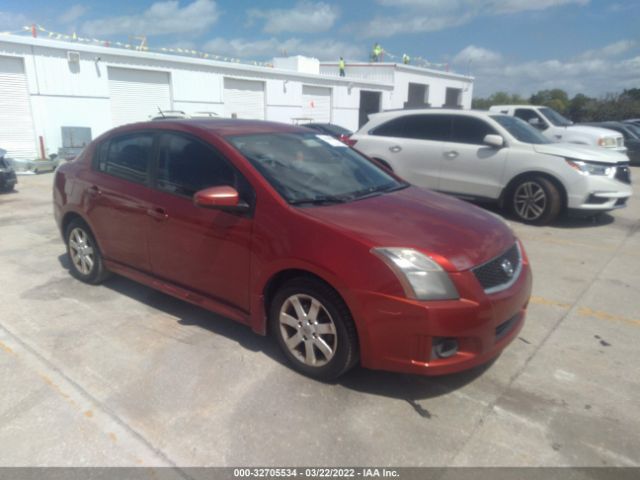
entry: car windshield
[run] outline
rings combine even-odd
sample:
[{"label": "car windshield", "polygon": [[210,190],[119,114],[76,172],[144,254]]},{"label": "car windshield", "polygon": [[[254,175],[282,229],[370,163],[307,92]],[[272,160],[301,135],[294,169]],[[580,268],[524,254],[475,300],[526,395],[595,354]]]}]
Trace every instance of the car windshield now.
[{"label": "car windshield", "polygon": [[514,137],[521,142],[532,144],[547,144],[552,142],[548,139],[538,130],[519,118],[506,115],[492,115],[491,118],[501,125],[504,128]]},{"label": "car windshield", "polygon": [[539,109],[542,114],[555,126],[564,127],[572,125],[572,122],[553,109],[547,107],[543,107]]},{"label": "car windshield", "polygon": [[638,139],[640,139],[640,126],[639,126],[629,123],[630,124],[625,124],[626,128],[631,131],[634,136]]},{"label": "car windshield", "polygon": [[294,205],[317,205],[347,202],[404,188],[409,185],[397,180],[364,157],[332,137],[313,133],[269,133],[231,136],[227,138],[255,167],[269,182],[285,200]]}]

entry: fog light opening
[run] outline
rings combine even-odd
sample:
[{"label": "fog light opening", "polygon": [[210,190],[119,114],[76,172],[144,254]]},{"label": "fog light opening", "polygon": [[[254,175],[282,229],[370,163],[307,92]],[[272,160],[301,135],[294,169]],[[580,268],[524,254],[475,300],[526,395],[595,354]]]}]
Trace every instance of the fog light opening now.
[{"label": "fog light opening", "polygon": [[454,356],[458,351],[458,343],[455,338],[441,337],[434,337],[432,345],[432,358],[448,358]]}]

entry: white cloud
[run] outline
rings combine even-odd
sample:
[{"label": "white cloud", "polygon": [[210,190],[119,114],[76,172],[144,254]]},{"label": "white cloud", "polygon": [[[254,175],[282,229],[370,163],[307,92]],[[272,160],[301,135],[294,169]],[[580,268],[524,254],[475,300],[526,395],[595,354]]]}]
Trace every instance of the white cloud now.
[{"label": "white cloud", "polygon": [[283,41],[273,38],[262,40],[249,40],[240,38],[232,39],[216,38],[206,43],[203,49],[218,55],[226,55],[233,57],[255,59],[270,59],[277,56],[292,55],[302,55],[315,57],[321,60],[335,60],[342,56],[347,59],[361,58],[365,53],[361,48],[352,44],[348,44],[330,39],[319,40],[310,42],[295,38],[291,38]]},{"label": "white cloud", "polygon": [[72,23],[84,16],[88,9],[87,7],[81,4],[76,4],[72,6],[58,17],[58,21],[61,23],[66,24]]},{"label": "white cloud", "polygon": [[385,7],[394,8],[396,13],[390,13],[383,15],[379,15],[362,25],[358,29],[362,35],[368,38],[383,38],[405,33],[429,32],[442,30],[462,25],[480,16],[504,15],[530,11],[540,11],[567,5],[582,6],[587,5],[590,0],[377,0],[377,3]]},{"label": "white cloud", "polygon": [[[517,63],[508,61],[497,52],[471,45],[459,52],[453,59],[453,66],[467,74],[468,60],[472,60],[469,73],[475,76],[475,96],[485,97],[497,91],[504,91],[526,95],[545,89],[556,88],[564,89],[571,95],[582,93],[598,96],[608,92],[618,92],[626,88],[633,88],[640,84],[640,55],[629,58],[619,58],[622,54],[627,52],[635,46],[635,42],[625,40],[594,50],[586,51],[572,59],[552,59]],[[598,54],[598,52],[609,52],[610,54]]]},{"label": "white cloud", "polygon": [[119,34],[140,35],[152,35],[201,33],[218,21],[219,13],[215,0],[195,0],[181,8],[178,0],[168,0],[154,3],[145,11],[137,15],[111,17],[85,22],[82,27],[82,32],[89,35],[102,36]]},{"label": "white cloud", "polygon": [[29,20],[26,16],[22,14],[3,11],[0,11],[0,31],[18,31],[22,29],[22,27],[31,24],[34,20]]},{"label": "white cloud", "polygon": [[285,32],[315,33],[329,30],[334,24],[339,15],[338,9],[334,6],[321,2],[313,2],[304,0],[298,3],[293,8],[283,9],[274,9],[268,10],[254,9],[248,10],[248,16],[250,21],[261,20],[265,21],[263,29],[264,32],[274,34]]}]

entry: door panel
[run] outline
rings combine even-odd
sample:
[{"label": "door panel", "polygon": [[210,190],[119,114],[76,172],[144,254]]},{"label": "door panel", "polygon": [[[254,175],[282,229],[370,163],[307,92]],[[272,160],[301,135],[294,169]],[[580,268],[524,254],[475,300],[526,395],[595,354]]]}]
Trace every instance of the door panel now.
[{"label": "door panel", "polygon": [[249,216],[198,207],[194,205],[192,198],[196,191],[210,186],[231,185],[238,190],[243,200],[252,202],[249,186],[236,170],[212,147],[191,137],[175,133],[162,134],[161,144],[156,165],[156,188],[152,194],[152,211],[161,213],[151,219],[148,238],[150,261],[155,275],[246,311],[249,311],[249,282],[251,251],[250,246],[253,221]]}]

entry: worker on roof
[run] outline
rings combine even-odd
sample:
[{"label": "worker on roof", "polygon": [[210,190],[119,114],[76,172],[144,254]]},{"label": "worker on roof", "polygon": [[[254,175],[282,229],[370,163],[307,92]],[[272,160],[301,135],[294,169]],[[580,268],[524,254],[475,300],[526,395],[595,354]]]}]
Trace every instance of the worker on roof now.
[{"label": "worker on roof", "polygon": [[374,62],[379,62],[382,60],[383,50],[379,43],[375,42],[372,53],[372,58]]},{"label": "worker on roof", "polygon": [[342,56],[341,55],[339,62],[339,75],[342,77],[346,76],[345,75],[345,62]]},{"label": "worker on roof", "polygon": [[407,65],[408,64],[410,63],[410,57],[405,52],[402,57],[403,64]]}]

